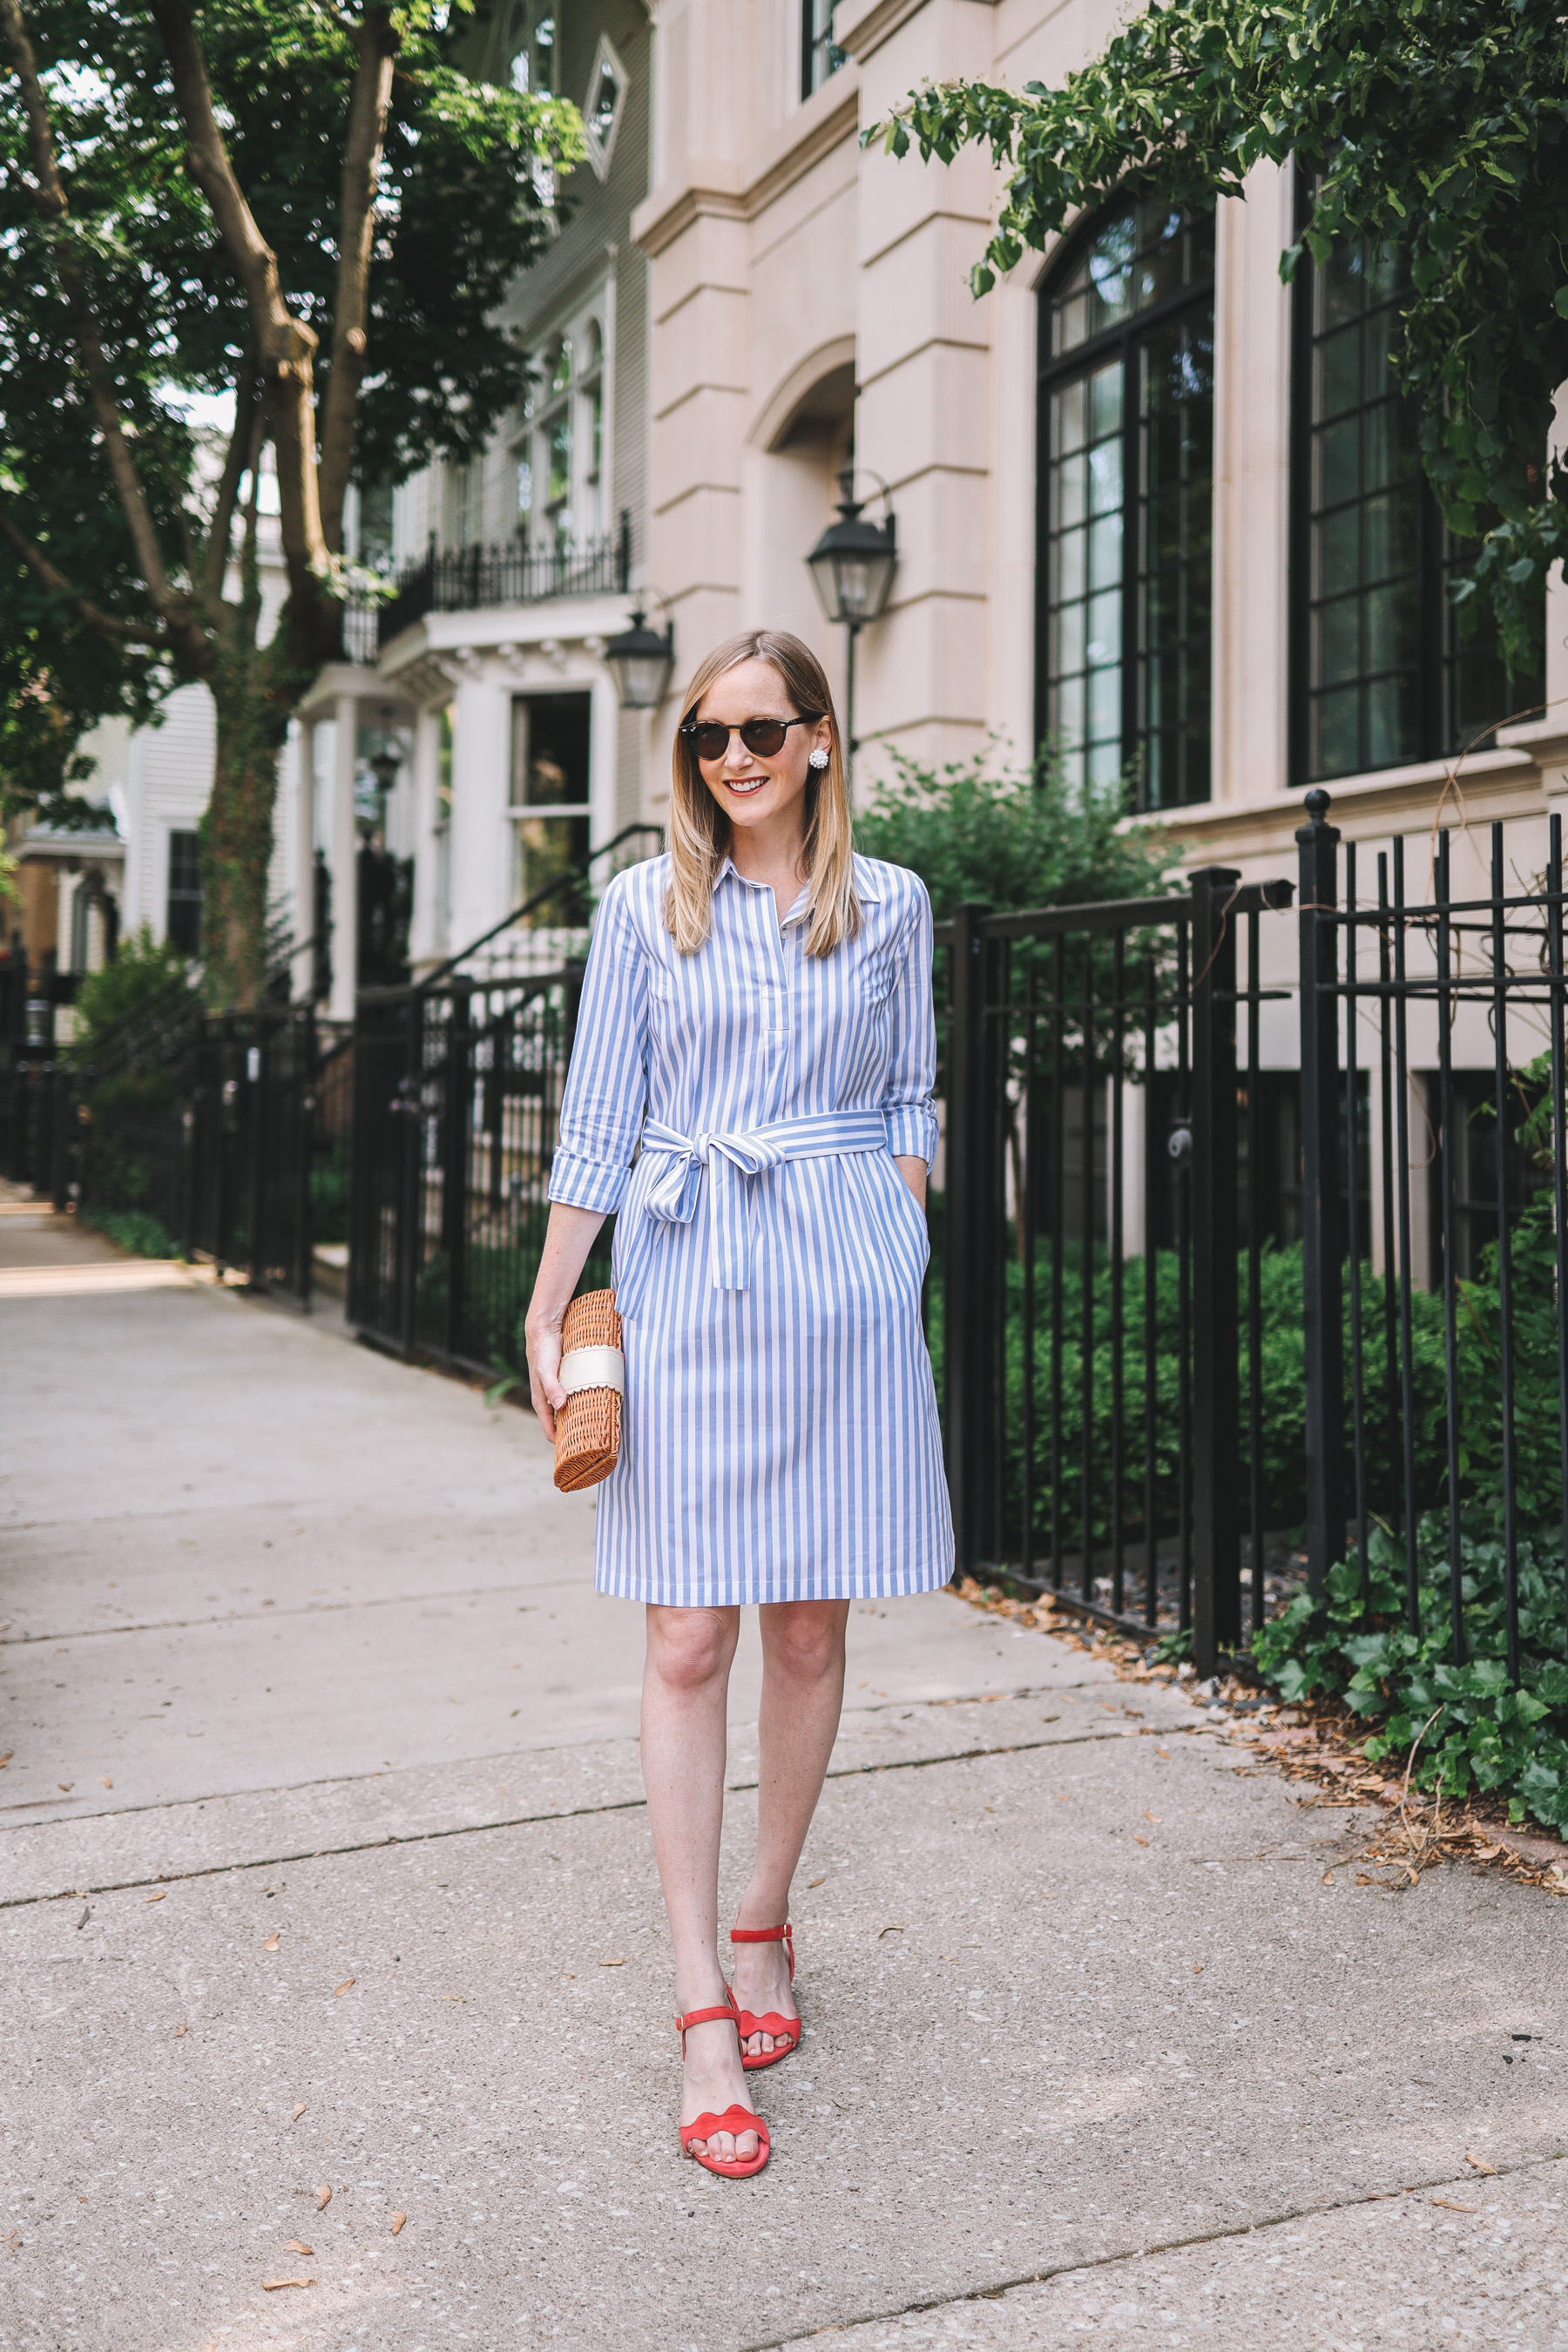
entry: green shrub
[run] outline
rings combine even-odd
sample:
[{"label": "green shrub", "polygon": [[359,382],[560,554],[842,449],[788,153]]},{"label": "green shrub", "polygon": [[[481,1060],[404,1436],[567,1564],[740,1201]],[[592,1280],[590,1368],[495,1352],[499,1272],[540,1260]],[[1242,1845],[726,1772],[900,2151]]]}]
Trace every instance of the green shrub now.
[{"label": "green shrub", "polygon": [[1059,761],[1048,748],[1041,751],[1031,776],[1005,768],[991,773],[994,745],[967,762],[952,762],[939,771],[921,767],[895,750],[887,751],[893,772],[856,816],[856,845],[863,854],[911,868],[925,882],[938,922],[966,899],[1015,909],[1158,895],[1176,854],[1163,832],[1147,825],[1121,829],[1129,801],[1121,782],[1070,789],[1061,776]]},{"label": "green shrub", "polygon": [[1425,1511],[1417,1528],[1417,1633],[1409,1631],[1404,1548],[1383,1524],[1368,1538],[1366,1601],[1357,1554],[1331,1569],[1321,1610],[1302,1593],[1253,1639],[1252,1654],[1263,1676],[1287,1698],[1335,1698],[1374,1725],[1364,1753],[1400,1763],[1418,1740],[1412,1776],[1418,1785],[1461,1797],[1474,1790],[1507,1795],[1511,1820],[1532,1816],[1568,1833],[1568,1664],[1564,1663],[1564,1540],[1560,1479],[1555,1244],[1549,1198],[1540,1198],[1512,1230],[1515,1495],[1521,1528],[1517,1554],[1521,1682],[1509,1681],[1502,1508],[1505,1443],[1500,1381],[1501,1306],[1496,1244],[1482,1253],[1480,1279],[1457,1285],[1463,1665],[1454,1664],[1444,1383],[1441,1376],[1442,1297],[1415,1294],[1419,1500],[1444,1506]]},{"label": "green shrub", "polygon": [[1508,1794],[1510,1820],[1531,1816],[1568,1834],[1568,1664],[1563,1664],[1563,1546],[1561,1524],[1539,1525],[1518,1542],[1521,1685],[1508,1680],[1503,1543],[1491,1508],[1473,1504],[1464,1515],[1461,1551],[1466,1664],[1454,1665],[1447,1510],[1426,1514],[1417,1530],[1419,1634],[1408,1631],[1403,1546],[1378,1526],[1368,1543],[1370,1605],[1363,1608],[1359,1564],[1353,1557],[1331,1570],[1321,1612],[1303,1592],[1253,1638],[1252,1656],[1265,1677],[1288,1700],[1332,1697],[1375,1724],[1363,1752],[1401,1772],[1414,1745],[1413,1782],[1461,1799],[1475,1790]]},{"label": "green shrub", "polygon": [[165,940],[156,941],[147,925],[121,942],[115,956],[100,970],[80,979],[74,1004],[75,1023],[68,1057],[78,1067],[91,1066],[100,1043],[108,1033],[190,982],[191,961]]},{"label": "green shrub", "polygon": [[128,1252],[155,1259],[172,1259],[180,1255],[180,1247],[158,1217],[144,1211],[87,1208],[80,1212],[79,1221],[83,1225],[101,1232],[110,1240]]},{"label": "green shrub", "polygon": [[[1263,1508],[1268,1529],[1295,1528],[1305,1515],[1302,1402],[1305,1371],[1301,1250],[1267,1245],[1260,1254]],[[1402,1411],[1386,1380],[1384,1283],[1363,1272],[1363,1426],[1369,1500],[1373,1508],[1403,1507]],[[1173,1251],[1155,1255],[1156,1337],[1154,1397],[1155,1512],[1160,1532],[1173,1532],[1178,1524],[1180,1455],[1179,1260]],[[1108,1249],[1097,1244],[1093,1255],[1089,1446],[1092,1540],[1108,1543],[1111,1526],[1114,1354],[1110,1264]],[[1064,1549],[1077,1549],[1081,1532],[1083,1247],[1070,1241],[1064,1247],[1061,1283],[1061,1446]],[[1143,1259],[1124,1264],[1121,1440],[1123,1530],[1142,1530],[1146,1412]],[[1442,1491],[1444,1456],[1442,1309],[1440,1297],[1422,1293],[1412,1299],[1418,1508],[1436,1503]],[[1017,1549],[1022,1531],[1025,1410],[1024,1269],[1010,1253],[1005,1273],[1005,1402],[1002,1427],[1002,1528],[1005,1548]],[[1033,1546],[1037,1558],[1050,1540],[1052,1483],[1051,1272],[1048,1248],[1039,1245],[1035,1277]],[[1237,1341],[1241,1415],[1235,1453],[1245,1499],[1249,1475],[1247,1268],[1245,1255],[1237,1262],[1242,1316]],[[927,1298],[928,1336],[940,1388],[942,1320],[940,1236],[933,1223],[933,1257]],[[1344,1440],[1350,1459],[1352,1401],[1347,1368]],[[1347,1284],[1342,1339],[1349,1368],[1352,1335]]]}]

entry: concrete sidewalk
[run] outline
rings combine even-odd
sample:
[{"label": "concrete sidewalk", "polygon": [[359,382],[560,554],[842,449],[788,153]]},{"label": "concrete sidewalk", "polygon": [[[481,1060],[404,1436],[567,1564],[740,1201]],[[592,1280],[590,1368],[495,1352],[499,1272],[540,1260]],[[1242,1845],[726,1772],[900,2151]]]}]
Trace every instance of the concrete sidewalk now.
[{"label": "concrete sidewalk", "polygon": [[[1294,2346],[1563,2345],[1564,1903],[1457,1869],[1399,1895],[1331,1865],[1356,1844],[1357,1816],[1311,1810],[1174,1691],[1121,1685],[1076,1651],[939,1597],[853,1613],[849,1708],[797,1890],[803,2051],[759,2082],[776,2153],[757,2182],[723,2184],[679,2159],[668,1948],[643,1816],[636,1740],[640,1613],[591,1591],[592,1499],[558,1497],[531,1419],[174,1270],[139,1279],[106,1244],[0,1197],[0,1307],[7,1375],[0,1455],[0,2025],[10,2061],[0,2123],[0,2345],[87,2352],[240,2352],[247,2343],[433,2352],[440,2344],[728,2352],[838,2328],[852,2346]],[[727,1899],[742,1874],[755,1760],[752,1627],[734,1689]]]}]

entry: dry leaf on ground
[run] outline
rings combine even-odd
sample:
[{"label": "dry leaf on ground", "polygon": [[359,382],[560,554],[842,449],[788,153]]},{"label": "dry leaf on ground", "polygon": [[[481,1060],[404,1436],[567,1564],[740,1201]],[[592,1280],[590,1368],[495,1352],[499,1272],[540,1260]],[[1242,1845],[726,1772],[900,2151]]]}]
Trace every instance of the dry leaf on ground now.
[{"label": "dry leaf on ground", "polygon": [[1142,1816],[1148,1821],[1156,1824],[1160,1823],[1163,1817],[1153,1815],[1152,1811],[1145,1809]]},{"label": "dry leaf on ground", "polygon": [[619,1968],[625,1965],[625,1958],[623,1957],[602,1960],[597,1964],[603,1968]]},{"label": "dry leaf on ground", "polygon": [[313,2256],[314,2248],[300,2241],[286,2241],[285,2244],[286,2250],[294,2252],[303,2257],[310,2258]]},{"label": "dry leaf on ground", "polygon": [[1470,2153],[1466,2152],[1465,2160],[1478,2174],[1486,2177],[1497,2177],[1498,2168]]},{"label": "dry leaf on ground", "polygon": [[1135,1835],[1133,1842],[1145,1848],[1150,1846],[1151,1843],[1148,1839],[1140,1835]]},{"label": "dry leaf on ground", "polygon": [[112,1779],[108,1777],[101,1777],[101,1785],[107,1790],[111,1790],[113,1785]]},{"label": "dry leaf on ground", "polygon": [[275,1931],[269,1937],[265,1940],[262,1948],[268,1953],[276,1952],[279,1948],[280,1937],[279,1932]]},{"label": "dry leaf on ground", "polygon": [[335,1988],[334,1997],[341,1997],[353,1988],[357,1980],[352,1977]]},{"label": "dry leaf on ground", "polygon": [[172,2038],[182,2038],[187,2033],[188,2028],[184,2023],[175,2029]]},{"label": "dry leaf on ground", "polygon": [[269,2293],[287,2288],[307,2288],[314,2285],[317,2282],[312,2276],[283,2278],[262,2282],[263,2291]]},{"label": "dry leaf on ground", "polygon": [[297,2122],[307,2110],[306,2103],[300,2102],[294,2106],[290,2121]]},{"label": "dry leaf on ground", "polygon": [[405,2226],[407,2217],[404,2211],[395,2211],[392,2219],[390,2233],[395,2237]]},{"label": "dry leaf on ground", "polygon": [[166,1890],[159,1889],[144,1896],[144,1903],[149,1904],[163,1901],[165,1897]]},{"label": "dry leaf on ground", "polygon": [[6,1751],[4,1755],[0,1755],[0,1769],[4,1769],[12,1759],[15,1751]]},{"label": "dry leaf on ground", "polygon": [[332,2192],[330,2185],[323,2184],[318,2187],[315,2192],[318,2210],[324,2210],[331,2200]]},{"label": "dry leaf on ground", "polygon": [[1473,2214],[1478,2209],[1440,2197],[1434,2196],[1430,2200],[1433,2205],[1447,2210],[1468,2214]]},{"label": "dry leaf on ground", "polygon": [[826,1873],[808,1882],[809,1888],[815,1889],[826,1882]]}]

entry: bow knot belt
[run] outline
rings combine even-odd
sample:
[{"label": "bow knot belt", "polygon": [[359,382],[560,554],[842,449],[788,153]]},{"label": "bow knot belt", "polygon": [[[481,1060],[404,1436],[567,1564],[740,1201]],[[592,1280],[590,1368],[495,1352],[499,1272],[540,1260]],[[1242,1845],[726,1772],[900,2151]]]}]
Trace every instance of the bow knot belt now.
[{"label": "bow knot belt", "polygon": [[742,1291],[749,1288],[752,1221],[752,1179],[788,1161],[876,1152],[887,1148],[886,1120],[880,1110],[822,1114],[782,1120],[752,1129],[686,1137],[654,1118],[647,1122],[642,1138],[643,1156],[663,1162],[641,1204],[640,1216],[623,1250],[616,1302],[624,1318],[636,1316],[648,1276],[652,1238],[649,1223],[687,1224],[694,1216],[705,1175],[710,1184],[710,1260],[713,1288]]}]

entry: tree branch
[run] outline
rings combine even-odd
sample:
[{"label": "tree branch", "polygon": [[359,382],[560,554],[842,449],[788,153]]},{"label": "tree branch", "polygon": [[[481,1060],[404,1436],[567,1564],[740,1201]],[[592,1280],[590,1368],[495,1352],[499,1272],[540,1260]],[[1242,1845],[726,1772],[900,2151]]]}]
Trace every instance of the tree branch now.
[{"label": "tree branch", "polygon": [[234,172],[216,113],[202,48],[183,0],[151,0],[151,11],[163,41],[187,141],[187,167],[209,204],[228,257],[246,295],[278,464],[281,536],[296,627],[310,627],[331,570],[330,555],[321,530],[315,442],[311,360],[318,342],[313,330],[289,313],[281,288],[275,255],[261,235]]},{"label": "tree branch", "polygon": [[69,315],[79,363],[87,380],[89,399],[144,583],[183,666],[199,675],[209,666],[209,652],[190,597],[171,584],[153,519],[125,435],[83,272],[72,256],[68,226],[69,208],[46,100],[38,79],[36,58],[19,0],[0,0],[0,28],[22,91],[33,173],[33,197],[49,238],[55,268]]},{"label": "tree branch", "polygon": [[401,40],[392,26],[390,7],[368,7],[355,36],[359,55],[353,89],[342,183],[339,257],[330,371],[322,408],[321,483],[323,534],[333,553],[342,551],[344,500],[352,470],[357,399],[366,361],[369,278],[375,224],[376,182],[384,150],[395,59]]},{"label": "tree branch", "polygon": [[41,549],[6,516],[0,512],[0,534],[46,587],[63,597],[83,621],[109,642],[120,645],[133,644],[169,650],[170,638],[163,630],[125,621],[110,614],[74,587]]},{"label": "tree branch", "polygon": [[199,589],[209,614],[215,614],[221,602],[230,551],[233,523],[240,483],[247,467],[255,464],[257,437],[262,415],[259,400],[260,378],[254,350],[247,347],[236,386],[235,420],[221,474],[206,540]]}]

